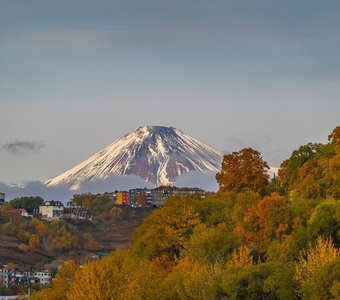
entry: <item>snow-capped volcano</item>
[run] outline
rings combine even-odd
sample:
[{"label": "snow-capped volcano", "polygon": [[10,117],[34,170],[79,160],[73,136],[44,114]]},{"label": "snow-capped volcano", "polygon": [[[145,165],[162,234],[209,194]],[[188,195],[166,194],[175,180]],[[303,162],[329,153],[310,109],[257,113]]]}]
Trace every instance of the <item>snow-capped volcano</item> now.
[{"label": "snow-capped volcano", "polygon": [[73,189],[78,189],[83,182],[103,180],[112,175],[135,175],[140,177],[146,181],[159,185],[166,185],[172,183],[183,174],[192,171],[199,171],[203,173],[216,172],[220,171],[222,159],[222,154],[213,148],[173,127],[153,126],[143,126],[117,140],[82,163],[67,171],[45,182],[46,185],[53,186],[66,185]]}]

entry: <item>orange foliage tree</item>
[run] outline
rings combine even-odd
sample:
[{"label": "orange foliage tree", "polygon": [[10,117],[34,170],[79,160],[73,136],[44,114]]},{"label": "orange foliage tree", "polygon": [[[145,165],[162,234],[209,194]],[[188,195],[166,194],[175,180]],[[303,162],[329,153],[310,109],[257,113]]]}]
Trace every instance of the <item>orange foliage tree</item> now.
[{"label": "orange foliage tree", "polygon": [[231,154],[225,155],[223,159],[221,172],[216,174],[216,179],[220,187],[220,192],[229,192],[227,191],[239,192],[247,188],[262,194],[268,184],[268,176],[267,172],[269,168],[268,164],[263,160],[259,152],[251,148],[246,148],[236,152],[232,152]]},{"label": "orange foliage tree", "polygon": [[254,203],[246,213],[242,222],[239,223],[236,229],[237,233],[245,239],[246,243],[251,245],[257,252],[264,253],[269,243],[274,239],[282,239],[289,230],[290,216],[290,210],[286,199],[278,194],[274,193],[270,196],[268,196]]}]

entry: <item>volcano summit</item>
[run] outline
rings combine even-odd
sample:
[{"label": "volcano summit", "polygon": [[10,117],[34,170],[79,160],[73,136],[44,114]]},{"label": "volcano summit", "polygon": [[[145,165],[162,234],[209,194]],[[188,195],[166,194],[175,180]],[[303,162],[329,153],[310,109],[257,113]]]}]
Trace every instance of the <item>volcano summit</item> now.
[{"label": "volcano summit", "polygon": [[98,181],[106,179],[109,175],[135,175],[140,177],[146,181],[158,185],[164,185],[171,184],[182,175],[191,171],[198,171],[203,173],[216,172],[220,170],[222,159],[222,154],[213,148],[173,127],[153,126],[143,126],[124,136],[78,165],[67,171],[45,182],[49,186],[56,186],[65,185],[73,189],[77,189],[84,183],[91,181]]}]

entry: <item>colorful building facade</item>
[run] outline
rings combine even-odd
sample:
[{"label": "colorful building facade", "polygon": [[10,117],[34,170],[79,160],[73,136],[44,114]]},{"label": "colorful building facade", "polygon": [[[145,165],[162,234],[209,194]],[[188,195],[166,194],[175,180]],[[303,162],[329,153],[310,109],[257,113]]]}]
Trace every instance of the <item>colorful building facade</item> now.
[{"label": "colorful building facade", "polygon": [[126,205],[130,206],[130,196],[129,192],[125,191],[119,191],[117,194],[117,204],[122,205]]}]

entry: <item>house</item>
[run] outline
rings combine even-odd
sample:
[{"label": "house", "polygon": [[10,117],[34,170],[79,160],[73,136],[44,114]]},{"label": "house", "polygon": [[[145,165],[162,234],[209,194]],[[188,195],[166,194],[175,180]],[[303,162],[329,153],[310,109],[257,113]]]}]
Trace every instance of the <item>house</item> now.
[{"label": "house", "polygon": [[67,206],[64,210],[63,218],[68,219],[75,219],[92,220],[93,218],[91,213],[89,210],[82,207],[82,204],[79,204],[74,201],[71,201],[67,203]]},{"label": "house", "polygon": [[0,191],[0,206],[4,204],[5,200],[5,193],[1,193]]},{"label": "house", "polygon": [[52,200],[53,201],[48,201],[44,202],[44,204],[39,206],[39,214],[42,218],[49,219],[59,219],[63,217],[64,211],[64,206],[60,201],[56,201]]},{"label": "house", "polygon": [[29,216],[27,210],[25,209],[18,209],[18,213],[19,212],[21,216],[26,217],[28,217]]},{"label": "house", "polygon": [[15,284],[21,284],[28,285],[31,280],[32,274],[31,276],[31,272],[27,271],[15,271],[14,276],[14,280]]}]

